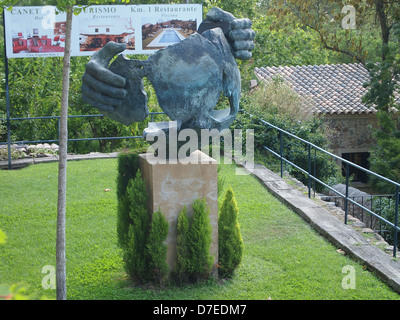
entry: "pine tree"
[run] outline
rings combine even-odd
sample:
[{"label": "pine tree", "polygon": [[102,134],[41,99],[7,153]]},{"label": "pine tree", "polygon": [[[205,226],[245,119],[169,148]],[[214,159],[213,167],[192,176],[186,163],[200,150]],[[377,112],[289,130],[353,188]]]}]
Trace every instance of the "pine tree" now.
[{"label": "pine tree", "polygon": [[147,248],[147,244],[149,232],[150,218],[146,205],[147,199],[147,195],[144,181],[141,177],[140,169],[138,170],[135,178],[130,181],[127,188],[126,195],[129,207],[129,216],[132,222],[129,226],[128,239],[124,252],[125,268],[128,274],[139,282],[145,282],[149,276],[149,271],[148,264],[149,260]]},{"label": "pine tree", "polygon": [[128,242],[129,226],[133,223],[129,215],[129,200],[126,195],[126,191],[128,187],[129,182],[136,177],[137,172],[139,169],[139,154],[142,153],[142,150],[134,150],[129,152],[123,152],[118,155],[118,173],[116,181],[117,189],[117,199],[118,203],[117,212],[117,228],[118,244],[122,249],[126,247]]},{"label": "pine tree", "polygon": [[190,271],[189,272],[190,264],[190,251],[188,239],[189,235],[189,219],[187,211],[187,207],[185,206],[180,213],[178,217],[177,228],[177,248],[176,246],[177,254],[177,259],[174,268],[174,275],[179,283],[187,282]]},{"label": "pine tree", "polygon": [[220,210],[218,225],[219,259],[219,274],[223,277],[230,277],[241,261],[243,253],[244,246],[238,221],[238,208],[231,185],[225,194]]},{"label": "pine tree", "polygon": [[131,218],[130,220],[129,211],[129,203],[128,199],[126,195],[124,195],[118,200],[117,207],[117,228],[118,244],[120,248],[124,249],[127,247],[128,243],[129,225],[133,224]]},{"label": "pine tree", "polygon": [[209,209],[205,199],[199,199],[194,201],[192,206],[193,210],[193,215],[191,224],[189,230],[189,235],[188,240],[191,253],[189,271],[196,281],[197,280],[206,278],[210,273],[213,261],[213,257],[210,253],[210,247],[212,240],[212,229],[209,217]]},{"label": "pine tree", "polygon": [[151,271],[151,276],[154,281],[158,281],[159,284],[162,285],[168,272],[168,265],[166,261],[167,257],[167,245],[163,242],[166,240],[168,233],[168,223],[161,211],[157,211],[153,214],[148,240],[147,247],[149,259],[149,267]]}]

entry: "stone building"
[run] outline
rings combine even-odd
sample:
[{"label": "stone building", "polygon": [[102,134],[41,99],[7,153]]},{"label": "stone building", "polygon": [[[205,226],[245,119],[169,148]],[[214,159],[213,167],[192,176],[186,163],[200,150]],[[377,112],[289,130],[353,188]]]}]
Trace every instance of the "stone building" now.
[{"label": "stone building", "polygon": [[[375,142],[372,136],[372,128],[377,125],[376,114],[376,109],[366,107],[362,102],[362,98],[368,90],[362,85],[369,80],[369,74],[366,68],[361,64],[318,65],[255,68],[255,73],[259,80],[270,81],[275,77],[279,77],[289,83],[296,92],[309,101],[308,106],[314,109],[312,111],[315,116],[322,116],[330,134],[330,150],[335,154],[368,169],[368,158],[370,150]],[[366,182],[366,176],[361,171],[355,169],[350,173],[355,175],[355,181]]]}]

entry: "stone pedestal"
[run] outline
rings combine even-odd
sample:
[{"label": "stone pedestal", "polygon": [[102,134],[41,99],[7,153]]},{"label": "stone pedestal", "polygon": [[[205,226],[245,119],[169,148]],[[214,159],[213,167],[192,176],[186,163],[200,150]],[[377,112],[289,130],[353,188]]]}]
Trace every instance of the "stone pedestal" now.
[{"label": "stone pedestal", "polygon": [[168,248],[167,253],[167,263],[172,271],[176,260],[176,239],[177,223],[178,217],[184,206],[187,207],[189,215],[193,214],[192,205],[195,200],[200,199],[206,199],[210,212],[210,220],[213,231],[210,252],[214,257],[214,265],[212,273],[212,277],[217,277],[218,273],[216,268],[218,260],[218,215],[217,162],[200,151],[195,151],[188,158],[176,160],[158,161],[153,154],[148,153],[140,155],[139,162],[142,175],[145,181],[148,197],[148,207],[152,213],[160,209],[166,218],[169,224],[169,231],[166,242]]}]

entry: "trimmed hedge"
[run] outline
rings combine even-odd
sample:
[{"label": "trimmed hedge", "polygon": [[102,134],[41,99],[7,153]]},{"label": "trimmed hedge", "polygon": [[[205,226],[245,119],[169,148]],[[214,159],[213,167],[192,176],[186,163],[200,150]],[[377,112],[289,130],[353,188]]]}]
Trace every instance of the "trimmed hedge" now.
[{"label": "trimmed hedge", "polygon": [[230,185],[225,194],[220,210],[218,226],[219,269],[219,274],[223,277],[231,277],[234,271],[238,266],[242,259],[244,247],[243,241],[238,220],[238,209],[232,188]]},{"label": "trimmed hedge", "polygon": [[149,258],[149,265],[151,272],[151,277],[154,281],[158,281],[159,284],[162,285],[169,271],[167,261],[166,263],[167,255],[167,245],[163,242],[167,239],[169,225],[166,219],[161,211],[156,211],[153,215],[149,234],[147,247]]},{"label": "trimmed hedge", "polygon": [[187,212],[187,207],[185,206],[178,216],[177,229],[177,259],[174,268],[174,275],[176,279],[180,284],[188,282],[189,277],[190,259],[190,250],[188,237],[189,231],[189,218]]},{"label": "trimmed hedge", "polygon": [[[122,247],[124,254],[125,268],[127,273],[138,282],[141,283],[145,282],[150,279],[149,260],[149,254],[147,248],[147,246],[151,221],[151,216],[147,209],[147,195],[144,182],[141,177],[140,170],[138,170],[135,179],[131,179],[128,185],[125,196],[124,196],[126,203],[123,207],[128,210],[129,220],[129,225],[124,229],[129,231],[122,237],[127,240]],[[120,215],[126,216],[126,213]]]},{"label": "trimmed hedge", "polygon": [[208,277],[212,267],[213,257],[210,253],[210,248],[212,241],[212,229],[209,217],[209,209],[205,199],[199,199],[194,201],[193,206],[193,215],[189,230],[188,238],[191,257],[191,261],[189,269],[192,277],[196,280],[204,279]]},{"label": "trimmed hedge", "polygon": [[129,231],[129,225],[133,223],[129,215],[129,202],[125,194],[130,180],[135,178],[136,174],[139,169],[139,155],[144,150],[132,150],[134,151],[119,153],[117,160],[118,164],[117,173],[116,186],[117,184],[117,192],[118,210],[117,229],[118,243],[121,248],[125,248],[127,244],[128,239],[127,239]]},{"label": "trimmed hedge", "polygon": [[152,281],[162,283],[168,271],[168,267],[166,263],[166,257],[167,249],[164,243],[168,233],[168,224],[161,212],[157,211],[152,215],[147,208],[147,196],[145,182],[142,178],[139,166],[139,154],[146,152],[141,149],[123,153],[118,156],[117,194],[118,206],[117,229],[118,243],[123,252],[124,266],[126,271],[136,282],[141,283]]},{"label": "trimmed hedge", "polygon": [[186,282],[195,281],[208,278],[213,264],[213,257],[210,253],[210,248],[212,241],[212,229],[209,217],[209,209],[205,199],[199,199],[194,201],[192,206],[193,210],[193,216],[189,217],[186,206],[181,212],[178,218],[177,233],[177,260],[175,265],[174,274],[177,281],[181,284]]}]

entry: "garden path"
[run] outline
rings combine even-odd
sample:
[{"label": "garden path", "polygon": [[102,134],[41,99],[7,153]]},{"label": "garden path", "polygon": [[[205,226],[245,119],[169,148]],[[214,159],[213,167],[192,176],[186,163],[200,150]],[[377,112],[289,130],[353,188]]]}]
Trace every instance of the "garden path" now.
[{"label": "garden path", "polygon": [[278,199],[298,214],[314,228],[318,232],[347,254],[359,261],[396,291],[400,294],[400,262],[389,254],[369,242],[358,232],[350,226],[345,224],[320,203],[308,197],[308,192],[306,194],[290,184],[278,174],[273,172],[262,165],[256,165],[245,163],[239,163],[242,167],[254,176]]}]

